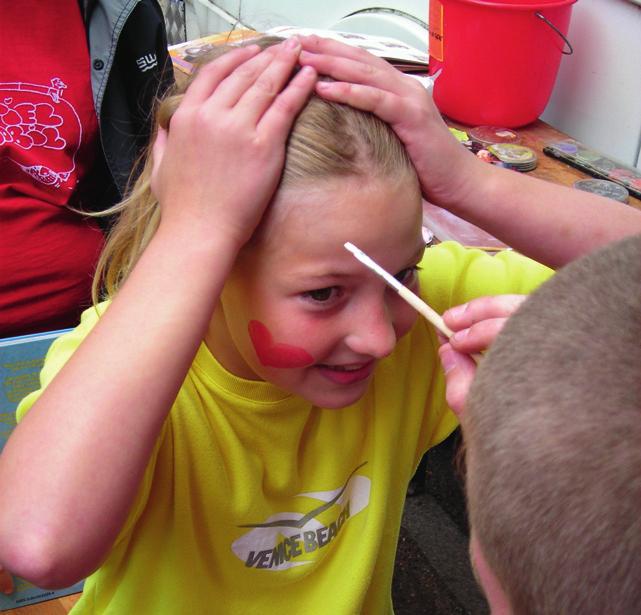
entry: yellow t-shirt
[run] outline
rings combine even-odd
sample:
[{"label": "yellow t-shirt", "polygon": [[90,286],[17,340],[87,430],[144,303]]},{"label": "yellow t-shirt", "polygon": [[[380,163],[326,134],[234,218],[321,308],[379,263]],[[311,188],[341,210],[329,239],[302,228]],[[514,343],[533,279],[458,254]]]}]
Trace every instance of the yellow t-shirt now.
[{"label": "yellow t-shirt", "polygon": [[[202,344],[163,428],[128,519],[103,566],[87,580],[82,597],[72,613],[175,615],[300,613],[313,614],[392,613],[391,584],[395,552],[407,484],[423,452],[448,436],[458,423],[444,402],[444,380],[437,356],[438,342],[432,327],[421,318],[411,332],[401,340],[393,354],[379,364],[367,394],[354,405],[336,411],[316,407],[265,382],[248,381],[228,374]],[[421,293],[438,312],[481,294],[530,291],[551,274],[550,270],[511,252],[490,257],[449,242],[428,250],[421,267]],[[41,376],[45,387],[97,321],[96,310],[87,310],[78,329],[54,342]],[[17,413],[21,418],[37,397],[38,391],[22,401]]]}]

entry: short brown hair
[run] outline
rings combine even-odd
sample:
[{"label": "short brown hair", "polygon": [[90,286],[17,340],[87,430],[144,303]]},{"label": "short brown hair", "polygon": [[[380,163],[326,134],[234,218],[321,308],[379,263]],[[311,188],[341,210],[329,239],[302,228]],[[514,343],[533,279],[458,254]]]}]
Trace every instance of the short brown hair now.
[{"label": "short brown hair", "polygon": [[482,363],[469,397],[463,424],[467,448],[467,490],[471,526],[486,559],[506,593],[514,612],[520,615],[632,613],[641,610],[641,235],[604,248],[567,266],[532,295],[506,325]]}]

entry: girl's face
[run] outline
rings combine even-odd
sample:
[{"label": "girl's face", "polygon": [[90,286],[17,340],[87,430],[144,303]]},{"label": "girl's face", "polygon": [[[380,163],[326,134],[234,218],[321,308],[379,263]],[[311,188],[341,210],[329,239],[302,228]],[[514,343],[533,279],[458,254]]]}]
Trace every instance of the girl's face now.
[{"label": "girl's face", "polygon": [[338,408],[354,403],[365,393],[378,361],[392,352],[399,338],[409,331],[416,318],[414,310],[379,278],[358,261],[342,245],[350,240],[410,288],[417,290],[416,267],[425,249],[421,231],[421,200],[417,185],[410,179],[393,181],[376,178],[347,177],[328,180],[322,188],[302,187],[279,190],[252,244],[243,249],[226,284],[206,338],[207,345],[223,366],[238,376],[268,381],[321,407]]}]

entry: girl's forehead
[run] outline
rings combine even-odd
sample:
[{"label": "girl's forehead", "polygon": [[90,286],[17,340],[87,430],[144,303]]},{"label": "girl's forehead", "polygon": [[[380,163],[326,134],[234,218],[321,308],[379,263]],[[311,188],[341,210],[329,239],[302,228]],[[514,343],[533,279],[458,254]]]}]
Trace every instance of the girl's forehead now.
[{"label": "girl's forehead", "polygon": [[374,178],[339,178],[322,184],[284,189],[277,194],[253,244],[252,253],[259,258],[273,262],[281,260],[277,268],[282,269],[282,263],[292,266],[303,260],[316,259],[331,262],[351,258],[342,245],[349,241],[365,250],[392,252],[396,254],[415,251],[421,241],[422,211],[420,194],[412,182]]},{"label": "girl's forehead", "polygon": [[384,235],[392,229],[408,224],[420,224],[421,214],[421,196],[417,184],[411,176],[404,179],[372,176],[345,176],[325,179],[300,185],[280,188],[272,201],[259,231],[260,239],[281,245],[286,241],[322,239],[326,241],[334,236],[339,237],[349,232],[364,231],[370,236]]}]

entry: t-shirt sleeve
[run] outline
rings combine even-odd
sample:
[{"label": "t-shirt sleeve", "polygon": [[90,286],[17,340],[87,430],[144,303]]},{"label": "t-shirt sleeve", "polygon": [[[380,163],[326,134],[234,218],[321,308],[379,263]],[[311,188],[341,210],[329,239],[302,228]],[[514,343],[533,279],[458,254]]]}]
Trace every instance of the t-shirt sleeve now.
[{"label": "t-shirt sleeve", "polygon": [[104,303],[86,310],[82,314],[80,324],[73,330],[55,339],[51,345],[46,355],[43,367],[40,373],[40,388],[26,396],[18,405],[16,412],[16,418],[19,423],[43,393],[45,389],[71,357],[95,325],[106,307]]},{"label": "t-shirt sleeve", "polygon": [[439,314],[451,307],[481,296],[505,294],[528,294],[554,274],[553,270],[535,261],[513,251],[506,250],[491,256],[479,249],[467,249],[455,242],[448,241],[428,249],[421,264],[422,268],[420,279],[421,295]]},{"label": "t-shirt sleeve", "polygon": [[[466,302],[477,297],[504,294],[528,294],[554,274],[553,270],[513,251],[505,251],[492,256],[480,250],[466,248],[455,242],[444,242],[428,249],[421,263],[420,280],[420,294],[427,303],[440,314],[449,308]],[[451,434],[458,425],[458,420],[445,401],[445,379],[437,354],[438,342],[433,326],[426,324],[433,351],[434,368],[431,375],[430,392],[419,438],[416,463],[426,450],[438,444]]]}]

